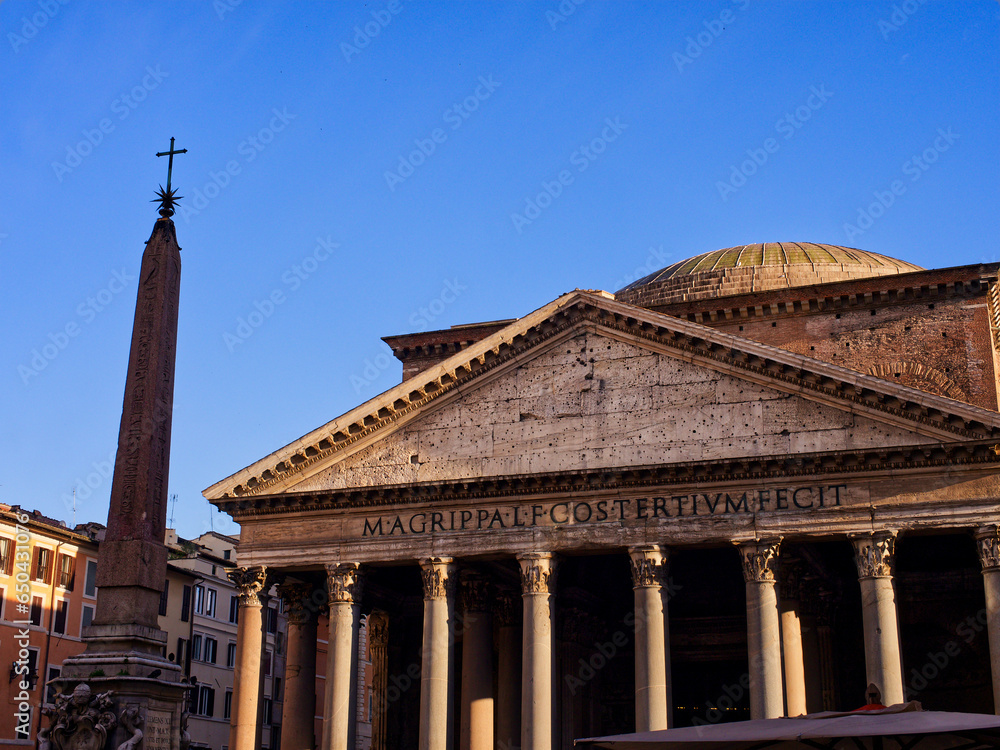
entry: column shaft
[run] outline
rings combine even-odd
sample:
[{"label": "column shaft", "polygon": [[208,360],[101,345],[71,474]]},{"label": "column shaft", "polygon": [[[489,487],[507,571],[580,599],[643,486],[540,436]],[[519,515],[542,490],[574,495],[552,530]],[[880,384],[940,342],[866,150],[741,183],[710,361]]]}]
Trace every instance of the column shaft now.
[{"label": "column shaft", "polygon": [[498,750],[507,750],[517,747],[520,740],[521,666],[522,637],[518,615],[520,601],[509,591],[498,596],[496,618],[499,622],[498,635],[498,670],[496,716],[496,746]]},{"label": "column shaft", "polygon": [[995,714],[1000,715],[1000,534],[997,526],[980,528],[977,532],[976,537],[984,580],[987,623]]},{"label": "column shaft", "polygon": [[356,719],[355,689],[357,664],[357,642],[360,626],[360,615],[361,581],[359,567],[355,562],[327,565],[329,592],[329,624],[322,746],[323,750],[353,750]]},{"label": "column shaft", "polygon": [[317,621],[316,612],[308,604],[312,605],[311,594],[313,587],[301,582],[285,582],[278,587],[279,593],[285,604],[288,617],[283,704],[281,722],[282,729],[281,740],[282,750],[311,750],[315,747],[314,720],[316,709],[316,663]]},{"label": "column shaft", "polygon": [[780,626],[775,583],[778,549],[778,542],[739,544],[746,585],[748,644],[748,658],[750,677],[750,706],[752,719],[773,718],[781,717],[784,712],[781,655]]},{"label": "column shaft", "polygon": [[462,578],[463,628],[461,689],[461,728],[460,747],[469,750],[493,750],[494,740],[493,651],[493,619],[489,607],[490,588],[488,582],[476,576],[470,575]]},{"label": "column shaft", "polygon": [[901,659],[899,649],[899,634],[892,574],[895,534],[888,532],[879,532],[854,538],[855,560],[858,568],[862,602],[867,679],[869,686],[874,685],[883,704],[888,705],[902,703],[904,699]]},{"label": "column shaft", "polygon": [[523,612],[521,750],[551,750],[553,746],[553,686],[552,682],[554,647],[553,618],[551,604],[552,577],[554,566],[552,555],[548,553],[530,553],[517,556],[521,569]]},{"label": "column shaft", "polygon": [[667,565],[667,555],[662,547],[655,545],[630,549],[634,597],[636,638],[635,643],[635,703],[636,731],[642,732],[669,728],[672,700],[671,699],[669,640],[667,624],[667,603],[663,586]]},{"label": "column shaft", "polygon": [[418,750],[447,750],[449,742],[450,716],[449,685],[451,634],[451,614],[454,584],[452,558],[439,557],[421,561],[424,595],[423,635]]},{"label": "column shaft", "polygon": [[264,639],[262,612],[262,606],[259,596],[269,583],[266,569],[262,567],[244,567],[227,571],[228,576],[238,589],[238,621],[234,676],[234,689],[231,707],[229,746],[232,750],[254,750],[258,744],[261,727],[258,721],[260,699],[261,657]]},{"label": "column shaft", "polygon": [[787,715],[792,717],[807,714],[806,691],[802,632],[797,601],[787,602],[781,603],[781,616],[780,621],[784,669]]},{"label": "column shaft", "polygon": [[781,592],[779,608],[782,651],[784,670],[784,685],[787,716],[799,716],[807,713],[806,686],[802,632],[800,592],[800,566],[794,558],[784,560],[782,565],[780,588]]}]

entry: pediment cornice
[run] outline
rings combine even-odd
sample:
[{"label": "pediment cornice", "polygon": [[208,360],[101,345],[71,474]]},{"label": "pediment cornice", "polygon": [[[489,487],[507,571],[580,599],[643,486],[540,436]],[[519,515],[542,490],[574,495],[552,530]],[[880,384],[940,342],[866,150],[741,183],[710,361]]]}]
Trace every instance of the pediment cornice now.
[{"label": "pediment cornice", "polygon": [[700,324],[618,302],[608,293],[577,290],[561,297],[490,336],[365,403],[280,450],[206,489],[204,495],[212,501],[289,491],[296,481],[323,467],[408,422],[442,398],[483,381],[518,363],[548,341],[577,329],[590,328],[656,351],[780,390],[831,404],[912,430],[917,434],[939,441],[974,440],[1000,436],[1000,414],[709,328]]},{"label": "pediment cornice", "polygon": [[568,494],[583,496],[590,493],[697,485],[701,487],[739,483],[806,479],[819,476],[834,477],[864,476],[866,482],[879,475],[900,477],[909,472],[951,472],[957,469],[974,470],[995,467],[1000,461],[1000,446],[992,441],[941,443],[852,451],[833,451],[805,454],[749,457],[578,471],[554,472],[447,481],[254,495],[224,498],[213,502],[235,519],[299,512],[386,507],[457,501]]}]

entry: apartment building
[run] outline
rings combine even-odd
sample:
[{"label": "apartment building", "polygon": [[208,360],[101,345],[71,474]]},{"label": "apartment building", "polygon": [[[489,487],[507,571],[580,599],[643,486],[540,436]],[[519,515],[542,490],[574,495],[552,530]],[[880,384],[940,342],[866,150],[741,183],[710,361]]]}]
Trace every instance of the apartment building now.
[{"label": "apartment building", "polygon": [[[236,589],[227,576],[227,571],[235,567],[238,538],[210,532],[191,540],[182,539],[168,529],[166,540],[170,555],[167,580],[161,604],[159,625],[168,634],[167,657],[182,665],[194,686],[190,698],[189,731],[194,749],[228,750],[236,645],[238,602]],[[281,705],[287,628],[286,617],[279,599],[272,589],[265,616],[266,645],[262,658],[264,689],[261,710],[262,748],[277,750],[280,744]]]},{"label": "apartment building", "polygon": [[5,708],[0,714],[0,747],[33,746],[41,719],[40,706],[51,703],[54,693],[45,684],[59,675],[63,659],[83,651],[82,628],[90,624],[95,612],[97,590],[96,581],[98,542],[104,527],[99,524],[78,525],[73,531],[61,521],[15,506],[0,504],[0,663],[8,672],[6,690],[0,690]]}]

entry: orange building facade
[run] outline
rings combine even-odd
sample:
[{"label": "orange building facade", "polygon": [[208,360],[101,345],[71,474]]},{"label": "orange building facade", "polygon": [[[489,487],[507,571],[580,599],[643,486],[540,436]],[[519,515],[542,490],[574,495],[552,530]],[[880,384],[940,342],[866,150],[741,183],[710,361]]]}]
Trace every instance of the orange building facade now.
[{"label": "orange building facade", "polygon": [[98,548],[95,527],[87,525],[71,530],[59,521],[13,506],[0,504],[0,662],[8,673],[3,710],[0,714],[0,747],[33,746],[42,717],[40,708],[53,698],[45,683],[58,676],[64,659],[83,650],[81,631],[92,619],[96,603],[96,575]]}]

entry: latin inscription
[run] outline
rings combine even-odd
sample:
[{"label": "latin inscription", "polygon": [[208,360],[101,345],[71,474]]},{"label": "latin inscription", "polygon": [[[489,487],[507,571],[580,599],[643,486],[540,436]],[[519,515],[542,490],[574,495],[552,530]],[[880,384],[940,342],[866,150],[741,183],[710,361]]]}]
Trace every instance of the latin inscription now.
[{"label": "latin inscription", "polygon": [[435,511],[424,511],[401,515],[368,517],[363,520],[362,537],[414,535],[451,531],[504,529],[573,524],[615,523],[625,521],[684,517],[763,513],[786,511],[808,511],[841,506],[847,484],[796,487],[749,490],[734,492],[695,493],[632,498],[617,498],[592,501],[566,501],[519,506],[503,506]]},{"label": "latin inscription", "polygon": [[171,750],[172,715],[168,712],[148,709],[144,726],[142,727],[144,732],[143,745],[145,750]]}]

